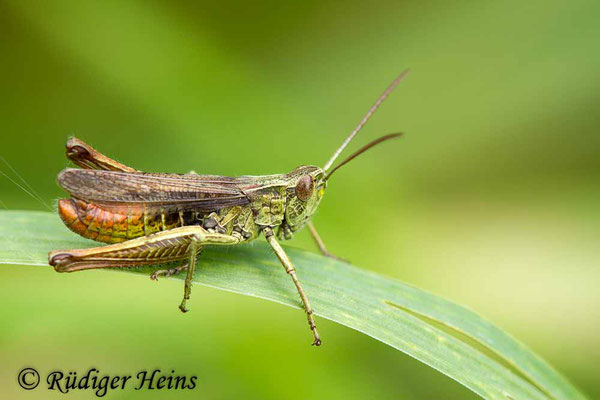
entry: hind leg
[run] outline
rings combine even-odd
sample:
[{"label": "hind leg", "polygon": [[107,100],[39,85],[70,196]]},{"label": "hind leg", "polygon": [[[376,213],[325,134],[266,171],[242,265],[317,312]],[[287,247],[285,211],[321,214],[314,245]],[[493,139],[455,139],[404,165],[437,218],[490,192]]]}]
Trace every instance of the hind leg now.
[{"label": "hind leg", "polygon": [[240,242],[240,238],[231,235],[209,232],[200,226],[184,226],[115,244],[87,249],[63,250],[49,252],[49,264],[53,266],[57,272],[71,272],[89,269],[150,265],[184,260],[188,258],[188,269],[184,287],[184,295],[180,308],[183,312],[187,311],[185,305],[191,294],[191,286],[197,255],[204,245],[232,245]]},{"label": "hind leg", "polygon": [[155,271],[150,275],[150,279],[157,281],[159,276],[169,277],[175,275],[177,275],[182,272],[187,270],[188,268],[188,264],[185,264],[181,266],[168,269],[163,269]]},{"label": "hind leg", "polygon": [[125,172],[140,172],[135,169],[120,163],[102,154],[86,143],[81,140],[71,136],[66,143],[66,155],[72,162],[84,169],[94,169],[114,171]]}]

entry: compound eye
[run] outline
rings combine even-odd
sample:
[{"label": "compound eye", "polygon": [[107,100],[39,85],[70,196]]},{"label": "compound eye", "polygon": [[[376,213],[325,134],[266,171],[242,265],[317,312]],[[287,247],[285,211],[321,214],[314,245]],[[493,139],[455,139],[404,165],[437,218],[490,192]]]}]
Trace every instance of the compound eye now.
[{"label": "compound eye", "polygon": [[301,177],[298,182],[296,186],[295,191],[296,195],[300,200],[305,201],[309,200],[312,195],[314,191],[314,181],[310,175],[306,175]]}]

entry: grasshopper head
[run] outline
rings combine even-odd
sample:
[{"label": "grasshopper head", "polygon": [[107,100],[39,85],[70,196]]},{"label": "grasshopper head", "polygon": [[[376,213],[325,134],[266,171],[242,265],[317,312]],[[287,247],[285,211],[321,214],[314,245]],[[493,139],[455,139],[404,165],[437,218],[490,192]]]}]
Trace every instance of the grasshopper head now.
[{"label": "grasshopper head", "polygon": [[286,197],[285,222],[279,231],[280,238],[290,239],[293,232],[301,228],[312,216],[316,210],[323,196],[327,181],[335,171],[377,144],[399,136],[400,133],[386,135],[371,142],[360,149],[332,168],[334,162],[350,142],[362,128],[384,100],[406,75],[409,71],[405,69],[382,94],[355,128],[322,168],[314,166],[300,166],[286,175],[288,183]]},{"label": "grasshopper head", "polygon": [[303,226],[312,216],[316,210],[323,196],[326,185],[325,173],[321,168],[314,166],[301,166],[286,174],[290,184],[287,186],[285,218],[287,223],[292,232],[297,230]]}]

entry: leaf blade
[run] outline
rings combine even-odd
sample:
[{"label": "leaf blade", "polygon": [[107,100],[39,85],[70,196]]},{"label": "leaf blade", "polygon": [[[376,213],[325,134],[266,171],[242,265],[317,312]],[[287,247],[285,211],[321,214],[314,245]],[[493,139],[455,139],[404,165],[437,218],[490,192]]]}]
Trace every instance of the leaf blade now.
[{"label": "leaf blade", "polygon": [[[410,355],[461,383],[485,398],[513,399],[530,398],[581,399],[586,398],[553,368],[522,344],[486,320],[466,308],[401,282],[337,261],[300,250],[287,247],[286,251],[297,266],[298,275],[311,299],[317,315],[357,330]],[[195,283],[265,299],[298,308],[300,304],[294,287],[268,246],[264,243],[230,249],[219,247],[206,249],[199,262]],[[56,215],[45,212],[13,211],[0,211],[0,264],[47,265],[47,251],[63,248],[90,247],[93,243],[78,237],[67,230]],[[149,273],[152,267],[126,270],[137,273]]]}]

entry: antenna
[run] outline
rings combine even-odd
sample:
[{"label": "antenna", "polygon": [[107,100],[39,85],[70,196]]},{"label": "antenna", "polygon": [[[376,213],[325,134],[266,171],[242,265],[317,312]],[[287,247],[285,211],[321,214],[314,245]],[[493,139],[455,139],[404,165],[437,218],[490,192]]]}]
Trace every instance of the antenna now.
[{"label": "antenna", "polygon": [[392,91],[403,79],[408,73],[410,69],[406,69],[396,78],[380,96],[377,100],[362,119],[356,127],[350,134],[327,162],[322,170],[326,172],[341,153],[354,137],[362,128],[381,104],[388,96]]},{"label": "antenna", "polygon": [[341,167],[368,150],[378,144],[385,141],[398,137],[402,135],[402,133],[392,133],[394,134],[389,134],[381,137],[371,142],[364,146],[348,157],[343,161],[337,165],[325,176],[325,180],[329,179],[331,175]]}]

